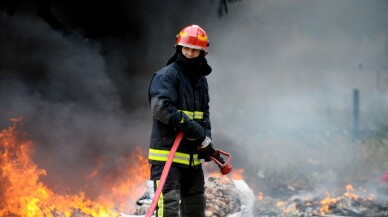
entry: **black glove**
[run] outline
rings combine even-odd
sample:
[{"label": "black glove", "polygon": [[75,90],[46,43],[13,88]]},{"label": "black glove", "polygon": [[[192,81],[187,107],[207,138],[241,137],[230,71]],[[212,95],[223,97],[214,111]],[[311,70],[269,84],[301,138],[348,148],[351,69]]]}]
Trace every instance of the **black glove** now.
[{"label": "black glove", "polygon": [[198,146],[205,138],[205,131],[203,127],[198,123],[190,118],[182,112],[182,123],[179,124],[180,129],[184,132],[186,138],[190,141],[197,144]]},{"label": "black glove", "polygon": [[216,159],[222,164],[226,163],[225,162],[223,158],[221,157],[219,151],[215,149],[214,148],[212,143],[211,143],[204,148],[199,148],[198,152],[199,156],[200,159],[204,159],[207,162],[211,161],[211,157],[215,158]]},{"label": "black glove", "polygon": [[207,147],[203,148],[199,148],[198,151],[199,157],[200,159],[204,159],[207,162],[211,161],[210,157],[213,157],[211,156],[216,155],[217,151],[213,148],[213,144],[211,142]]}]

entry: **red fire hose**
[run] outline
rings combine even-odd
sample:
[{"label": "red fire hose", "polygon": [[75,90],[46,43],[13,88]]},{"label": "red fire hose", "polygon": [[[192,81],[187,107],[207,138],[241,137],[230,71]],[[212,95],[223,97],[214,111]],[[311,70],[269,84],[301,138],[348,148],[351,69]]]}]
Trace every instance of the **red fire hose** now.
[{"label": "red fire hose", "polygon": [[155,209],[161,193],[170,169],[176,151],[181,141],[183,136],[183,132],[179,132],[175,139],[175,140],[171,149],[167,160],[163,169],[161,177],[157,188],[154,194],[153,199],[149,208],[146,214],[146,217],[151,217]]},{"label": "red fire hose", "polygon": [[[173,159],[175,155],[177,149],[183,137],[183,132],[179,132],[175,139],[175,140],[171,149],[167,160],[163,169],[161,177],[159,183],[155,192],[150,206],[147,212],[145,217],[151,217],[155,209],[167,177],[172,164]],[[230,163],[231,158],[230,154],[219,149],[218,150],[219,153],[228,157],[228,159],[225,163],[221,163],[220,160],[212,157],[211,158],[219,167],[222,174],[225,175],[229,173],[232,169],[232,167]]]}]

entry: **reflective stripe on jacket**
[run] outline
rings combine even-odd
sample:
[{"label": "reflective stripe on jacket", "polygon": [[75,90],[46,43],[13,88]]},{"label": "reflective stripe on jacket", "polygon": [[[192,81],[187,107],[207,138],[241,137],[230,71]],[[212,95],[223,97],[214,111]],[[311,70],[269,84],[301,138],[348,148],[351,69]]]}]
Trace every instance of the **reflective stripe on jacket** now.
[{"label": "reflective stripe on jacket", "polygon": [[[149,89],[149,98],[151,106],[151,111],[153,115],[153,122],[148,160],[152,164],[159,164],[163,163],[167,160],[169,151],[171,148],[176,136],[180,130],[179,127],[183,120],[182,112],[190,119],[198,123],[206,136],[211,137],[211,126],[209,118],[209,100],[208,85],[205,76],[199,76],[197,82],[192,82],[179,64],[175,62],[166,66],[154,74]],[[194,142],[184,136],[179,146],[173,161],[174,164],[189,166],[197,166],[201,164],[197,153],[198,141]]]},{"label": "reflective stripe on jacket", "polygon": [[[170,151],[166,150],[161,150],[149,148],[149,154],[148,159],[151,160],[155,161],[166,162],[168,158]],[[190,165],[190,155],[185,153],[176,152],[174,157],[173,160],[174,163],[177,163],[185,165]],[[194,154],[193,157],[192,161],[193,161],[192,165],[197,165],[201,164],[201,162],[198,158],[198,154]]]}]

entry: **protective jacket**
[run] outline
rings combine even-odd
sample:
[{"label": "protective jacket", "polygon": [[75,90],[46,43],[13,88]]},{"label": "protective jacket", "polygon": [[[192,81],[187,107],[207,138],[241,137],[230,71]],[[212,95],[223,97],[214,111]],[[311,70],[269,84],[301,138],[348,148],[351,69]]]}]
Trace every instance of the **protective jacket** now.
[{"label": "protective jacket", "polygon": [[211,69],[203,55],[195,60],[191,59],[186,59],[181,53],[175,53],[166,66],[155,73],[151,81],[149,88],[149,98],[153,119],[153,123],[148,160],[152,164],[163,164],[167,161],[168,155],[176,136],[179,131],[183,131],[184,137],[181,142],[173,160],[173,165],[190,166],[200,166],[201,162],[197,153],[197,149],[206,136],[211,137],[211,125],[209,117],[209,97],[207,80],[205,76],[211,73]]}]

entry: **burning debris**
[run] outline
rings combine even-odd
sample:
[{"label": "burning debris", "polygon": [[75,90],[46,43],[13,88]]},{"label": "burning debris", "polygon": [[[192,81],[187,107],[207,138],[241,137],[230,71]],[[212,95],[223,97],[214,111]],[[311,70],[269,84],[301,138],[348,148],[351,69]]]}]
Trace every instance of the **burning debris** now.
[{"label": "burning debris", "polygon": [[[13,125],[10,127],[0,131],[0,193],[0,216],[27,217],[105,217],[129,216],[123,213],[133,213],[135,208],[132,204],[130,198],[139,195],[135,190],[139,190],[140,185],[136,186],[135,182],[139,183],[146,179],[143,174],[133,171],[129,168],[122,172],[127,179],[101,186],[109,190],[101,190],[101,195],[94,200],[89,199],[84,192],[74,195],[62,195],[53,191],[40,180],[40,176],[47,176],[45,169],[40,169],[32,159],[33,149],[34,145],[19,128],[21,124],[21,118],[12,119]],[[243,180],[234,180],[224,177],[210,177],[206,183],[206,191],[207,201],[206,216],[238,216],[243,212],[248,213],[252,212],[254,197],[252,192]],[[147,196],[139,202],[136,214],[145,214],[152,199],[153,189],[148,181]],[[130,155],[130,158],[139,161],[139,167],[143,172],[148,170],[140,165],[148,166],[145,158],[138,157]],[[88,179],[92,179],[99,174],[98,168],[90,175],[88,175]],[[133,168],[133,160],[129,161]],[[235,174],[239,174],[238,169]]]},{"label": "burning debris", "polygon": [[268,198],[264,198],[258,201],[255,205],[255,216],[263,217],[274,216],[284,217],[289,216],[301,217],[316,216],[327,217],[325,216],[336,217],[343,217],[347,216],[356,217],[384,217],[388,216],[388,201],[377,201],[374,195],[356,195],[352,185],[346,185],[346,192],[341,196],[332,196],[328,192],[324,198],[317,196],[299,196],[294,196],[286,201],[278,201]]},{"label": "burning debris", "polygon": [[240,197],[239,193],[234,184],[232,180],[225,178],[209,177],[207,181],[207,185],[205,187],[205,194],[207,199],[206,203],[205,216],[225,216],[239,212],[241,204]]},{"label": "burning debris", "polygon": [[[137,208],[130,198],[140,195],[137,191],[147,176],[143,175],[135,176],[136,172],[126,168],[124,172],[125,179],[102,186],[107,189],[100,192],[101,196],[93,200],[89,198],[82,192],[75,195],[63,195],[56,193],[39,180],[39,177],[47,175],[46,171],[38,168],[31,158],[33,151],[33,142],[25,138],[25,134],[18,130],[19,119],[12,119],[13,125],[6,129],[0,131],[0,216],[25,217],[50,217],[127,217],[126,213],[135,213],[135,215],[144,215],[148,209],[152,199],[153,190],[149,181],[147,187],[140,187],[142,192],[146,189],[145,197],[138,201]],[[276,216],[280,217],[291,216],[305,217],[309,216],[334,217],[350,216],[357,217],[388,217],[388,201],[381,200],[373,195],[367,194],[365,189],[358,188],[358,193],[351,185],[347,185],[344,190],[317,196],[305,195],[292,196],[286,202],[267,197],[260,193],[255,197],[252,191],[241,177],[241,171],[237,170],[230,176],[218,176],[210,174],[205,186],[205,193],[207,198],[206,217],[222,216],[235,217],[267,217]],[[139,157],[139,165],[147,165],[146,159]],[[386,173],[381,177],[381,181],[385,183]],[[99,174],[97,170],[92,174]],[[129,160],[130,164],[136,163]],[[138,186],[133,184],[138,181]],[[147,167],[140,170],[147,170]],[[136,159],[131,155],[131,159]],[[93,175],[88,177],[92,179]]]}]

